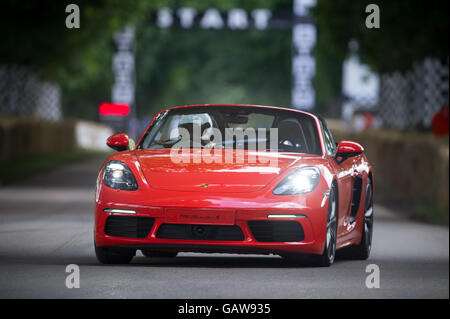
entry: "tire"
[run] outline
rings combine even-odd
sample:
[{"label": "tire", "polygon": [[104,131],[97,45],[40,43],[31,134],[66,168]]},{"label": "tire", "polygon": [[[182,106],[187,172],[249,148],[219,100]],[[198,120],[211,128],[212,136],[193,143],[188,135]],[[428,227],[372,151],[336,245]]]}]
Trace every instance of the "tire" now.
[{"label": "tire", "polygon": [[126,250],[121,251],[113,248],[105,247],[101,247],[95,246],[95,250],[96,256],[99,262],[103,264],[128,264],[133,258],[135,254],[131,252]]},{"label": "tire", "polygon": [[336,185],[335,187],[334,183],[330,190],[328,208],[326,231],[326,236],[324,250],[322,254],[318,256],[316,255],[312,255],[292,254],[288,253],[280,255],[289,262],[293,262],[301,264],[322,267],[328,267],[334,262],[336,255],[337,224],[338,210],[338,206]]},{"label": "tire", "polygon": [[343,253],[343,257],[347,259],[361,260],[365,260],[369,258],[372,246],[373,228],[373,191],[370,179],[367,179],[365,191],[364,204],[364,215],[362,233],[361,242],[348,248],[344,249]]},{"label": "tire", "polygon": [[149,249],[142,249],[141,251],[144,256],[148,258],[173,258],[177,256],[178,252],[174,251],[157,251]]},{"label": "tire", "polygon": [[337,193],[334,183],[330,190],[329,198],[327,219],[326,232],[325,244],[323,253],[319,256],[314,256],[314,265],[321,267],[328,267],[333,264],[336,257],[336,251],[337,229],[338,206]]}]

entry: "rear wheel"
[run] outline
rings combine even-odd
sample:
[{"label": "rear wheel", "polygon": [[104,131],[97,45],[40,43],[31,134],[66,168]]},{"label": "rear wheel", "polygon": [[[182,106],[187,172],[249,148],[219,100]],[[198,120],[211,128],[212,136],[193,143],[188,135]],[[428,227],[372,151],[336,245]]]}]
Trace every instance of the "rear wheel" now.
[{"label": "rear wheel", "polygon": [[372,245],[373,229],[373,192],[370,179],[367,179],[365,191],[364,212],[362,236],[360,244],[352,246],[348,248],[343,251],[345,258],[351,259],[364,260],[369,257]]},{"label": "rear wheel", "polygon": [[169,251],[158,251],[147,249],[142,249],[141,251],[144,256],[150,258],[173,258],[177,256],[178,252],[174,251],[175,252]]},{"label": "rear wheel", "polygon": [[337,194],[335,186],[333,185],[330,190],[328,208],[325,246],[322,255],[316,257],[316,265],[323,267],[327,267],[334,263],[336,252],[337,230]]},{"label": "rear wheel", "polygon": [[128,250],[121,250],[109,247],[101,247],[95,246],[95,250],[96,256],[99,262],[103,264],[127,264],[133,259],[134,255],[134,253]]}]

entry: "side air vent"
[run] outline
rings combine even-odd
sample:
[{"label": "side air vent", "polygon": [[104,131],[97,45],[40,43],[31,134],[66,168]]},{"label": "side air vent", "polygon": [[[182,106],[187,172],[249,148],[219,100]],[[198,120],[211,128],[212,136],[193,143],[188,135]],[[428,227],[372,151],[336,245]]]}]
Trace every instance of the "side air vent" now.
[{"label": "side air vent", "polygon": [[352,200],[351,207],[350,222],[352,223],[355,221],[360,205],[362,190],[362,178],[360,177],[356,177],[354,183],[352,193]]},{"label": "side air vent", "polygon": [[104,230],[106,235],[118,237],[133,238],[143,238],[147,237],[154,223],[154,218],[144,217],[122,216],[109,216],[106,221]]},{"label": "side air vent", "polygon": [[242,231],[239,226],[205,225],[176,224],[162,224],[159,228],[156,236],[157,238],[172,239],[197,240],[205,240],[228,241],[242,241],[245,239]]},{"label": "side air vent", "polygon": [[299,222],[293,221],[249,221],[248,224],[251,231],[256,240],[260,242],[296,242],[304,240],[304,232],[303,228]]}]

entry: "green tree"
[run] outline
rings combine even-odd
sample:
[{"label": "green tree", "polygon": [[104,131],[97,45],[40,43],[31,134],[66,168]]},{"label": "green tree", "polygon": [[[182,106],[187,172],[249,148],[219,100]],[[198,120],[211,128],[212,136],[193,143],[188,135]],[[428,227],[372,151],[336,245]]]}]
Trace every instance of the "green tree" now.
[{"label": "green tree", "polygon": [[[449,54],[448,33],[449,29],[448,12],[448,1],[432,0],[425,1],[421,0],[379,0],[375,1],[365,0],[336,0],[330,1],[320,0],[317,6],[313,11],[316,17],[321,40],[326,43],[331,54],[342,57],[348,50],[348,42],[353,39],[359,43],[359,54],[363,62],[367,63],[375,70],[379,72],[389,72],[397,70],[405,70],[411,67],[413,62],[420,61],[429,56],[435,57],[446,60]],[[376,3],[380,9],[380,29],[368,29],[365,25],[365,21],[368,14],[364,10],[369,3]]]},{"label": "green tree", "polygon": [[66,6],[74,1],[28,0],[17,1],[11,0],[3,0],[1,6],[0,29],[5,31],[2,34],[2,43],[0,47],[0,65],[24,65],[37,74],[43,79],[59,83],[62,87],[63,97],[63,103],[66,115],[90,118],[94,118],[96,104],[109,98],[112,81],[111,66],[111,56],[113,51],[112,34],[117,29],[141,16],[149,7],[149,1],[101,0],[97,1],[79,0],[75,2],[80,7],[80,29],[66,29],[65,21],[68,14],[65,10]]},{"label": "green tree", "polygon": [[137,45],[137,102],[139,114],[149,115],[165,106],[185,104],[218,103],[239,103],[280,105],[289,106],[291,86],[291,33],[285,30],[255,31],[219,31],[195,29],[189,30],[164,30],[145,27],[139,29]]}]

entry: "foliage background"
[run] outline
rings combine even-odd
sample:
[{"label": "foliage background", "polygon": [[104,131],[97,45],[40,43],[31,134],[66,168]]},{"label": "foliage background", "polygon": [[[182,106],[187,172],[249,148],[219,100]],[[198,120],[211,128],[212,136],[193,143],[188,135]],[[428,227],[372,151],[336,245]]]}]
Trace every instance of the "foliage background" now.
[{"label": "foliage background", "polygon": [[[112,40],[113,31],[129,23],[136,25],[136,100],[138,115],[142,117],[150,116],[165,106],[198,103],[247,103],[289,106],[291,90],[291,65],[292,47],[290,30],[248,31],[209,31],[197,29],[186,30],[176,29],[161,30],[149,24],[149,11],[165,6],[174,7],[193,7],[201,11],[211,7],[226,10],[237,7],[246,9],[263,8],[292,11],[292,0],[146,0],[124,1],[118,0],[76,1],[81,11],[81,29],[65,29],[65,6],[74,1],[30,0],[4,0],[0,5],[0,28],[3,32],[0,48],[0,65],[25,65],[45,79],[59,83],[62,89],[65,116],[95,119],[98,104],[109,99],[113,79],[111,63],[114,46]],[[339,109],[342,63],[348,53],[348,42],[355,38],[360,44],[359,53],[363,61],[379,72],[408,69],[413,62],[430,55],[448,60],[448,2],[437,0],[379,0],[375,1],[357,0],[319,0],[314,12],[318,29],[318,42],[315,49],[317,72],[314,81],[317,97],[317,112],[327,115],[337,115]],[[363,25],[366,17],[365,7],[368,3],[377,3],[381,10],[381,29],[368,29]]]}]

